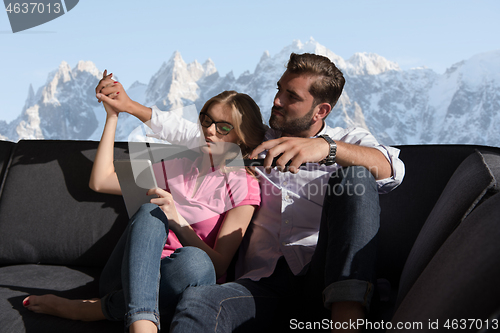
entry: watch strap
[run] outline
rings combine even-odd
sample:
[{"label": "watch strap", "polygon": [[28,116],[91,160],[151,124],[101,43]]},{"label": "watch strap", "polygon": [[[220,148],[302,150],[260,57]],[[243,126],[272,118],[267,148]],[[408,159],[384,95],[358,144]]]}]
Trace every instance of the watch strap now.
[{"label": "watch strap", "polygon": [[335,163],[336,159],[337,143],[336,145],[335,141],[325,134],[324,134],[317,136],[323,138],[329,144],[330,148],[329,153],[326,158],[320,161],[319,163],[326,165],[331,165]]}]

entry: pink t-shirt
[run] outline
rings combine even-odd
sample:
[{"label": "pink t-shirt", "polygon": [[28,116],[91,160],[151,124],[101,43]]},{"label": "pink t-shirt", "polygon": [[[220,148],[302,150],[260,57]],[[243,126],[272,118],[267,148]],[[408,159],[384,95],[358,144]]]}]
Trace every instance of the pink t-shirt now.
[{"label": "pink t-shirt", "polygon": [[[260,188],[257,180],[246,172],[244,168],[224,172],[218,168],[206,175],[195,193],[193,193],[199,173],[197,166],[200,162],[200,158],[194,161],[186,158],[157,162],[153,167],[158,187],[169,191],[172,195],[178,212],[191,226],[198,236],[208,245],[213,248],[220,228],[227,211],[235,207],[243,205],[260,206]],[[167,257],[182,245],[174,233],[170,230],[161,258]]]}]

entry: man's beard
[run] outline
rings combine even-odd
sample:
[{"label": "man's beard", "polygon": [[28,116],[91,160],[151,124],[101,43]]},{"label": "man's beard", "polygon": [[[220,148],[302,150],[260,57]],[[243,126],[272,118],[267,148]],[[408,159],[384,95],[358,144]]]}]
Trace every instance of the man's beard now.
[{"label": "man's beard", "polygon": [[[275,116],[272,112],[269,120],[269,124],[272,129],[280,131],[284,134],[291,136],[297,136],[302,133],[310,129],[312,125],[312,120],[314,109],[314,105],[307,114],[300,118],[287,121],[285,115],[280,119],[280,116]],[[272,108],[278,111],[282,111],[283,110],[274,107]]]}]

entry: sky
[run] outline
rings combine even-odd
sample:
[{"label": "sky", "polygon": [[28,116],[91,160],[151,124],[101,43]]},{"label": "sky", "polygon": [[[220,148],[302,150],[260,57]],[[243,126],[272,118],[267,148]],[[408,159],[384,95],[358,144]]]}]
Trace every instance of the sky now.
[{"label": "sky", "polygon": [[179,51],[187,63],[197,60],[202,63],[210,57],[222,76],[232,71],[236,77],[248,69],[252,73],[265,50],[274,55],[295,40],[307,41],[312,38],[346,60],[358,52],[375,53],[397,63],[403,69],[425,66],[441,74],[455,63],[469,58],[476,54],[500,49],[499,0],[418,0],[357,0],[349,1],[341,0],[275,1],[271,0],[189,1],[154,0],[148,1],[126,0],[81,0],[73,9],[55,20],[22,32],[13,33],[6,12],[0,13],[0,120],[11,121],[20,115],[32,83],[35,92],[46,83],[48,74],[57,69],[63,60],[73,68],[81,60],[94,62],[99,70],[107,69],[115,74],[126,88],[137,80],[146,84],[175,51]]}]

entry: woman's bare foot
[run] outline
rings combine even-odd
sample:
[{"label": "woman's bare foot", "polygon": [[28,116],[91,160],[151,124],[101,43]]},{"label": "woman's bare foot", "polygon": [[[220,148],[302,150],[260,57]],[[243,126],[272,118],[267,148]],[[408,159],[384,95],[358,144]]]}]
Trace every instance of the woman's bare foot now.
[{"label": "woman's bare foot", "polygon": [[23,301],[23,306],[32,312],[47,314],[74,320],[91,321],[104,320],[105,318],[101,309],[101,303],[99,299],[85,300],[72,300],[63,298],[51,294],[47,295],[37,296],[32,295],[27,297]]}]

